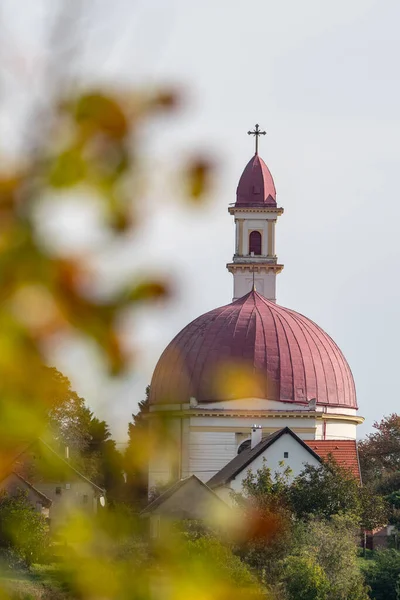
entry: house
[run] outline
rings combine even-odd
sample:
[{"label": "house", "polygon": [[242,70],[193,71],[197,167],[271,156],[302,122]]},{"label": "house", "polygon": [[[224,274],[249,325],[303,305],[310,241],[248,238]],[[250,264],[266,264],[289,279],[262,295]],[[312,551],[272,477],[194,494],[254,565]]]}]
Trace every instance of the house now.
[{"label": "house", "polygon": [[[47,507],[51,528],[56,529],[66,521],[71,514],[82,512],[88,515],[96,514],[99,504],[105,506],[105,491],[73,467],[69,461],[62,457],[49,446],[45,441],[39,439],[30,444],[26,445],[15,454],[7,471],[0,480],[0,489],[6,489],[12,493],[17,489],[29,489],[28,498],[36,504],[39,500],[33,496],[35,492],[42,495],[43,503],[45,497],[48,502]],[[9,476],[12,471],[13,477]]]},{"label": "house", "polygon": [[306,464],[317,466],[330,455],[340,464],[346,467],[361,481],[356,444],[354,440],[340,440],[328,443],[324,440],[318,441],[304,441],[287,427],[273,433],[262,439],[262,429],[255,426],[252,430],[252,436],[249,441],[249,445],[208,481],[207,485],[222,499],[228,503],[232,503],[231,492],[241,492],[243,481],[250,470],[254,472],[266,464],[272,473],[281,472],[288,466],[291,470],[290,478],[293,479],[301,473]]},{"label": "house", "polygon": [[49,519],[49,510],[52,504],[52,500],[36,488],[17,473],[11,472],[0,481],[0,492],[5,492],[10,496],[16,496],[20,491],[25,492],[29,501],[38,513]]},{"label": "house", "polygon": [[304,441],[289,428],[285,427],[263,438],[261,427],[254,426],[251,433],[251,438],[238,454],[205,484],[195,475],[180,480],[147,506],[140,515],[150,519],[150,536],[157,539],[168,522],[180,520],[198,520],[210,525],[224,525],[224,520],[232,520],[232,507],[234,503],[231,492],[241,492],[243,481],[250,470],[254,472],[266,464],[273,472],[282,472],[288,466],[291,471],[289,478],[293,479],[301,473],[306,465],[318,466],[331,455],[342,466],[346,468],[361,482],[357,448],[354,440],[333,440]]},{"label": "house", "polygon": [[176,483],[147,506],[141,513],[141,517],[149,519],[149,527],[150,537],[154,539],[159,538],[172,522],[185,520],[200,521],[210,526],[221,526],[226,520],[230,511],[229,507],[205,484],[197,476],[193,475]]}]

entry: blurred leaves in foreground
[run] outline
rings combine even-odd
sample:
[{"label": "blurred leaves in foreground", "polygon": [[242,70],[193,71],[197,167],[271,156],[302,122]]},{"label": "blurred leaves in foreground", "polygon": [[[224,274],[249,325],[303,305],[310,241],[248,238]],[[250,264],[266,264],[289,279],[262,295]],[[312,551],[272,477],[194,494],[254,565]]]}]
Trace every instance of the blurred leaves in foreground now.
[{"label": "blurred leaves in foreground", "polygon": [[[0,502],[0,541],[19,549],[22,563],[27,566],[39,560],[57,564],[57,587],[60,597],[91,599],[149,598],[158,596],[154,588],[157,570],[179,576],[171,567],[171,556],[152,557],[143,533],[143,525],[132,507],[124,508],[123,502],[131,503],[123,493],[122,456],[117,450],[106,423],[96,418],[58,373],[45,367],[53,361],[50,349],[52,344],[72,335],[96,345],[100,361],[111,375],[123,375],[132,365],[132,356],[121,331],[127,312],[139,304],[163,301],[173,295],[171,284],[161,277],[140,277],[136,274],[105,294],[98,293],[97,276],[90,255],[73,247],[60,253],[45,238],[37,219],[38,209],[44,198],[59,204],[76,194],[90,196],[101,216],[104,236],[110,243],[123,242],[136,233],[141,225],[143,188],[141,183],[142,157],[138,132],[158,115],[174,110],[179,104],[179,96],[169,90],[159,90],[152,94],[100,89],[68,93],[50,105],[42,122],[39,117],[34,126],[40,133],[33,148],[14,167],[4,167],[0,174],[0,465],[2,473],[13,467],[13,462],[21,447],[41,438],[61,452],[68,445],[72,465],[111,491],[108,506],[92,519],[78,509],[55,535],[48,537],[48,528],[43,517],[38,515],[26,499],[5,499]],[[202,159],[192,159],[186,164],[176,165],[186,200],[197,202],[205,197],[211,186],[211,163]],[[145,471],[149,440],[143,434],[143,452],[135,458],[138,471]],[[5,575],[1,598],[19,597],[17,588],[7,584]],[[168,583],[177,590],[195,585],[191,574],[187,579]],[[184,553],[187,547],[177,545],[172,551]],[[10,576],[12,564],[6,559],[4,567]],[[32,578],[35,569],[31,566],[25,577]],[[184,566],[186,558],[182,555],[180,567]],[[47,541],[37,541],[43,533]]]}]

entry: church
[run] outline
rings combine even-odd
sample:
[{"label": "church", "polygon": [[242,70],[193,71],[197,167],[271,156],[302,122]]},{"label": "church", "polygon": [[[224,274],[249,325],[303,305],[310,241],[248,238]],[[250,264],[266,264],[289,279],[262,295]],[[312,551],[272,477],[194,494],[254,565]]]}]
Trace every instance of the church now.
[{"label": "church", "polygon": [[227,207],[235,225],[234,256],[226,267],[233,276],[233,301],[200,316],[183,328],[164,350],[157,364],[151,381],[149,422],[154,441],[149,466],[149,489],[194,476],[202,482],[216,488],[216,481],[226,485],[226,472],[238,474],[237,465],[251,465],[251,457],[264,455],[266,451],[280,459],[299,463],[297,472],[307,459],[317,461],[329,452],[341,455],[343,464],[350,461],[357,472],[356,428],[364,419],[359,415],[354,381],[351,370],[341,350],[330,336],[312,320],[292,309],[280,306],[276,300],[276,277],[284,270],[276,254],[275,240],[277,223],[285,210],[278,204],[274,180],[267,166],[258,153],[259,136],[265,134],[257,126],[249,133],[255,136],[255,153],[245,167],[238,184],[235,201]]}]

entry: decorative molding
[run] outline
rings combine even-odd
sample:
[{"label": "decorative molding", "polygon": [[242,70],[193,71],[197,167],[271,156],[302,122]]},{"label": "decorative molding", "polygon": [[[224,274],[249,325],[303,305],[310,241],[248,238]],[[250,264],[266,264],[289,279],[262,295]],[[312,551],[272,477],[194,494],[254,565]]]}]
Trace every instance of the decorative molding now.
[{"label": "decorative molding", "polygon": [[[247,427],[239,426],[234,427],[230,426],[211,426],[213,425],[205,426],[200,426],[190,425],[190,432],[221,432],[246,434],[250,434],[252,430],[251,426]],[[316,427],[297,427],[295,426],[291,428],[294,432],[299,433],[306,433],[315,434],[317,429]],[[271,433],[279,430],[281,428],[273,427],[266,427],[262,426],[262,432]]]},{"label": "decorative molding", "polygon": [[273,263],[257,263],[249,262],[245,263],[241,262],[242,263],[228,263],[226,266],[230,273],[234,273],[238,271],[249,271],[253,272],[253,268],[255,272],[271,272],[280,273],[283,269],[285,265]]},{"label": "decorative molding", "polygon": [[262,213],[274,213],[278,216],[282,215],[285,210],[281,207],[261,207],[263,206],[257,207],[243,207],[230,206],[228,209],[229,214],[233,215],[237,212]]},{"label": "decorative molding", "polygon": [[[166,418],[177,417],[221,417],[228,418],[240,417],[263,418],[278,418],[282,419],[293,418],[307,419],[326,420],[337,420],[350,423],[361,424],[365,421],[362,416],[354,415],[325,413],[318,411],[298,410],[278,411],[260,410],[262,409],[246,410],[242,409],[232,410],[204,409],[176,410],[170,409]],[[155,417],[161,414],[165,415],[167,411],[163,410],[157,414],[156,412],[148,413],[147,418]]]}]

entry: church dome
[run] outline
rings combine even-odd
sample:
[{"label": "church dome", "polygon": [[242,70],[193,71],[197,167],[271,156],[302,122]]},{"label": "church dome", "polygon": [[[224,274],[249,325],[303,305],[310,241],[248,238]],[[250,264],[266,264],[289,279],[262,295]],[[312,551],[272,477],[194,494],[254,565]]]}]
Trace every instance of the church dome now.
[{"label": "church dome", "polygon": [[355,386],[350,367],[336,343],[315,323],[297,312],[280,306],[266,299],[254,290],[243,297],[225,306],[210,311],[191,322],[169,344],[158,361],[151,383],[150,404],[188,403],[191,397],[202,403],[217,402],[249,397],[255,397],[302,406],[315,397],[317,405],[324,406],[357,409]]},{"label": "church dome", "polygon": [[246,166],[242,174],[238,184],[236,198],[236,206],[240,207],[249,206],[276,206],[276,192],[274,182],[271,174],[265,162],[260,158],[258,154],[255,154]]}]

